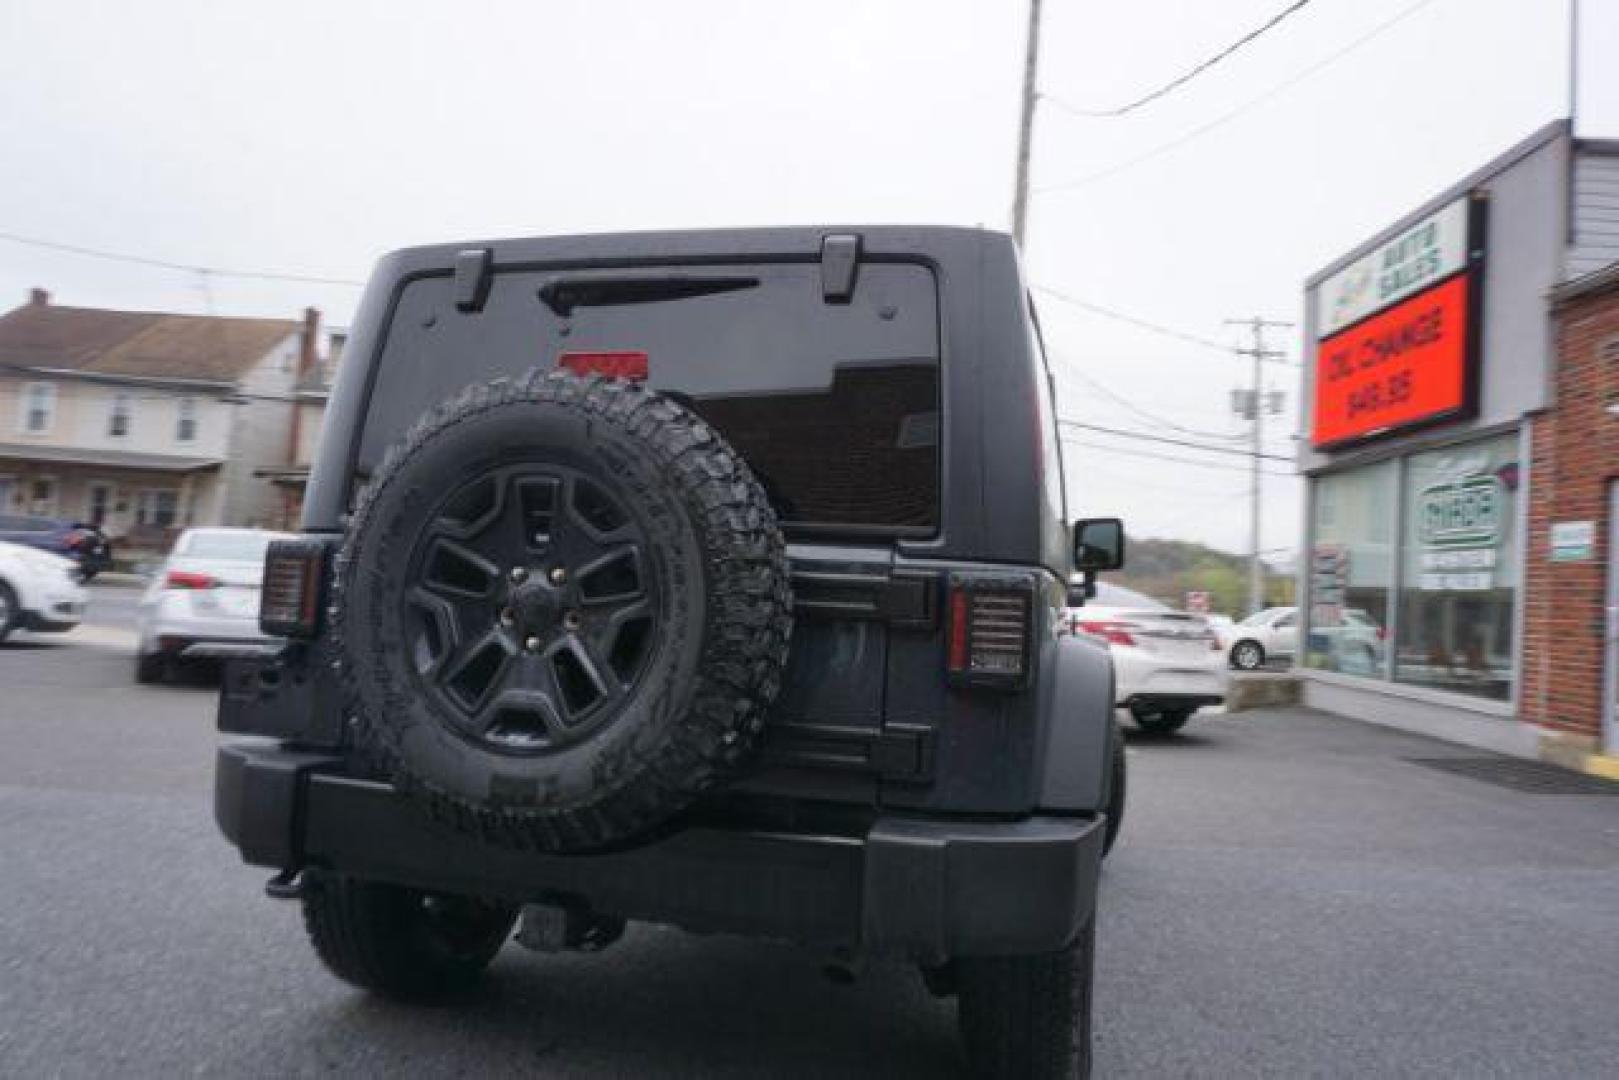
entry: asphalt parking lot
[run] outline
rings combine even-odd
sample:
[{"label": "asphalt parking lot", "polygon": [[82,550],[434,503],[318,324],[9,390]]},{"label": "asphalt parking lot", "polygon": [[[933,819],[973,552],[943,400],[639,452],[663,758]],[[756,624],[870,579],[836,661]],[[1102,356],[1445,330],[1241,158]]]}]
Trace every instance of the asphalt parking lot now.
[{"label": "asphalt parking lot", "polygon": [[[212,690],[205,684],[136,688],[131,679],[130,593],[97,587],[89,627],[57,639],[23,636],[0,653],[0,1075],[315,1074],[637,1076],[959,1076],[952,1007],[929,998],[909,969],[877,966],[851,987],[825,981],[817,957],[788,948],[639,927],[607,953],[559,958],[508,948],[477,997],[452,1007],[410,1008],[371,1001],[325,975],[304,943],[296,906],[263,898],[263,872],[240,865],[211,822]],[[1104,873],[1096,1018],[1098,1075],[1613,1075],[1619,1056],[1619,796],[1528,794],[1415,764],[1409,759],[1477,757],[1471,751],[1294,709],[1194,720],[1182,738],[1131,742],[1131,804],[1120,846]]]}]

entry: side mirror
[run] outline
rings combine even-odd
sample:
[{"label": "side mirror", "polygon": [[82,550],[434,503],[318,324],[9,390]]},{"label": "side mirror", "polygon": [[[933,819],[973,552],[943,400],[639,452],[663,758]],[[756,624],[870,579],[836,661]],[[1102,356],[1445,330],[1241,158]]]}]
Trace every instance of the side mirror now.
[{"label": "side mirror", "polygon": [[1079,520],[1073,525],[1074,568],[1083,574],[1120,569],[1125,563],[1125,536],[1122,520],[1118,518],[1096,518]]}]

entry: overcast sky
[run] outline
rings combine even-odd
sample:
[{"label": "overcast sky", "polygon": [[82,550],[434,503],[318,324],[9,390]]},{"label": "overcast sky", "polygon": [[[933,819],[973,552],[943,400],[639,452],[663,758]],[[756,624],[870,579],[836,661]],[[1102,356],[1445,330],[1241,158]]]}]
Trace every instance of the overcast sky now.
[{"label": "overcast sky", "polygon": [[[1008,228],[1026,7],[984,0],[762,2],[244,3],[0,1],[0,231],[193,265],[362,279],[380,252],[418,242],[600,230],[867,221],[930,222]],[[1037,116],[1028,258],[1036,285],[1219,343],[1241,340],[1222,320],[1254,314],[1298,322],[1304,276],[1568,108],[1565,0],[1318,0],[1260,41],[1162,101],[1124,119],[1084,119],[1047,100]],[[1247,369],[1232,357],[1039,295],[1048,344],[1058,357],[1062,413],[1085,422],[1183,437],[1157,420],[1218,436],[1238,433],[1228,394]],[[1283,0],[1046,0],[1041,90],[1079,109],[1117,106],[1178,73],[1283,8]],[[1085,433],[1068,448],[1070,498],[1076,513],[1122,513],[1136,534],[1199,539],[1234,551],[1247,548],[1246,479],[1238,459]],[[346,322],[359,292],[349,287],[251,281],[89,259],[0,241],[0,306],[40,284],[62,304],[291,317],[310,303]],[[1619,0],[1583,0],[1580,134],[1619,135],[1619,71],[1599,69],[1619,46]],[[1264,548],[1290,548],[1298,539],[1300,483],[1275,475],[1265,481]],[[1290,452],[1297,372],[1277,367],[1270,374],[1289,407],[1270,423],[1269,449]],[[1281,331],[1272,342],[1298,358],[1298,331]],[[1347,53],[1345,48],[1405,12],[1404,18]]]}]

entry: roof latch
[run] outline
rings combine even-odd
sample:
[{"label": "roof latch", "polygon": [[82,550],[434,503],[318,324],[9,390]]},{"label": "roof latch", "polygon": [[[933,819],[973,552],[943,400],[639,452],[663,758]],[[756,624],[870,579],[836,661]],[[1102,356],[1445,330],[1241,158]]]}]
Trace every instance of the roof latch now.
[{"label": "roof latch", "polygon": [[831,234],[823,237],[821,260],[823,299],[826,303],[846,304],[850,302],[854,293],[861,250],[861,237],[856,234]]},{"label": "roof latch", "polygon": [[492,251],[486,248],[463,250],[456,255],[454,266],[453,291],[454,303],[458,310],[465,312],[481,311],[487,299],[492,281]]}]

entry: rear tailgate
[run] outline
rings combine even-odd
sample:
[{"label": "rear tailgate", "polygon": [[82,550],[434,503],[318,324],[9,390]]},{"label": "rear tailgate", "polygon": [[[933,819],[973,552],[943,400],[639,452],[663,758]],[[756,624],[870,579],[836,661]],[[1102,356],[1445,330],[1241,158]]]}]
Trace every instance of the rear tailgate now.
[{"label": "rear tailgate", "polygon": [[874,803],[884,776],[916,780],[924,739],[912,721],[895,733],[884,728],[892,630],[898,620],[933,643],[938,629],[906,618],[927,587],[913,577],[894,585],[895,542],[934,537],[940,526],[940,331],[936,273],[920,259],[863,263],[844,279],[830,260],[750,260],[513,269],[493,273],[477,317],[454,315],[456,281],[443,277],[416,278],[401,288],[377,368],[353,472],[359,483],[420,414],[471,383],[557,367],[637,378],[698,412],[741,452],[762,482],[789,539],[797,611],[788,666],[749,789]]}]

